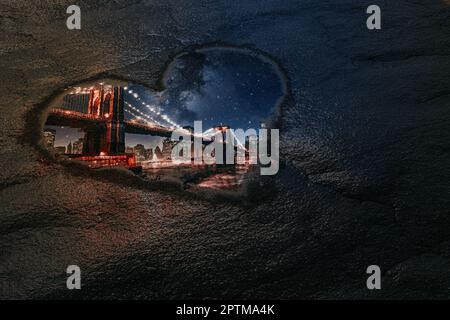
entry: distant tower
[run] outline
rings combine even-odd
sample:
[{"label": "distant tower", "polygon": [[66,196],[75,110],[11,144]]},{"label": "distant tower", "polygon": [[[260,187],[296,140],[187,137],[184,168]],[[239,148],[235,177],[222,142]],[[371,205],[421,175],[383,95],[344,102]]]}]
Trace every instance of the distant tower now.
[{"label": "distant tower", "polygon": [[101,150],[110,154],[120,154],[125,152],[125,138],[124,115],[124,89],[121,87],[114,87],[111,93],[107,94],[109,102],[109,112],[104,114],[107,116],[106,131],[106,146]]},{"label": "distant tower", "polygon": [[125,154],[125,138],[124,115],[124,89],[121,87],[101,86],[101,88],[91,90],[88,111],[91,115],[96,116],[105,120],[105,128],[93,128],[86,133],[85,142],[83,145],[83,154],[88,155],[99,155],[101,151],[109,155],[118,154]]}]

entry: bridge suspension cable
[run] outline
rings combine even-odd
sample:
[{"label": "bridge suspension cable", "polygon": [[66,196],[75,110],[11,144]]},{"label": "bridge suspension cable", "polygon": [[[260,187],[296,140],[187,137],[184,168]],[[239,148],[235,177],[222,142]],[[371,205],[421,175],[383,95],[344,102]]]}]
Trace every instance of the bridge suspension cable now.
[{"label": "bridge suspension cable", "polygon": [[[152,106],[147,103],[140,97],[138,93],[133,92],[133,91],[128,89],[128,87],[124,87],[124,90],[128,93],[135,99],[138,101],[148,110],[155,116],[162,119],[166,123],[167,123],[173,127],[181,129],[182,127],[174,121],[167,115],[161,113],[159,108]],[[90,87],[72,87],[69,93],[71,95],[89,94],[91,90],[95,89],[95,85]],[[142,112],[131,104],[129,102],[125,101],[126,104],[134,110],[143,116],[157,124],[163,126],[161,122],[150,116]],[[104,83],[100,83],[101,86],[105,85]]]},{"label": "bridge suspension cable", "polygon": [[142,100],[140,96],[136,93],[131,90],[126,91],[131,95],[138,101],[141,102],[142,105],[151,112],[164,120],[164,121],[177,128],[181,128],[181,126],[172,120],[171,120],[169,116],[165,114],[162,114],[159,110],[157,111],[155,107],[150,106],[149,104]]},{"label": "bridge suspension cable", "polygon": [[125,108],[125,112],[126,111],[131,114],[130,109],[134,111],[134,114],[137,114],[136,113],[145,118],[160,126],[163,126],[160,122],[156,120],[152,117],[147,114],[143,113],[143,112],[126,101],[123,103],[129,108]]},{"label": "bridge suspension cable", "polygon": [[[155,123],[148,121],[150,120],[145,119],[141,116],[133,111],[129,109],[125,108],[125,111],[132,115],[134,118],[133,117],[132,121],[136,119],[136,120],[143,121],[143,123],[149,126],[155,126]],[[161,127],[163,127],[162,125]]]}]

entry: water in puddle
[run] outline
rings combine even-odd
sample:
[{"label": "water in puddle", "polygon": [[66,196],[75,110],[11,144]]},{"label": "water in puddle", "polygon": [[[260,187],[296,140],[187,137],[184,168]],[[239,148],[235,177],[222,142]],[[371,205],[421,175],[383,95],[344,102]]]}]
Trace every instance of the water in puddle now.
[{"label": "water in puddle", "polygon": [[[157,92],[136,84],[104,82],[69,88],[60,100],[51,107],[44,131],[44,144],[62,159],[87,161],[91,167],[116,166],[141,167],[144,179],[182,182],[186,189],[238,190],[245,182],[253,166],[247,165],[226,166],[179,164],[171,160],[171,152],[174,144],[169,135],[174,129],[193,127],[194,121],[202,120],[202,132],[209,132],[215,128],[227,126],[233,129],[258,129],[262,127],[275,127],[280,103],[285,94],[285,84],[277,67],[268,59],[247,50],[222,48],[207,48],[179,55],[169,66],[163,77],[165,91]],[[234,137],[245,145],[244,137]],[[123,112],[118,112],[117,106],[123,106]]]}]

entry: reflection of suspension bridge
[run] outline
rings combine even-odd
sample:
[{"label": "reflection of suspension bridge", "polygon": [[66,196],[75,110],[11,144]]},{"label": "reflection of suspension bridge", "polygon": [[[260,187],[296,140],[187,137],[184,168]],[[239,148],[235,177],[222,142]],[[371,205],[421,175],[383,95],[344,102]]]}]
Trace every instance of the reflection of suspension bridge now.
[{"label": "reflection of suspension bridge", "polygon": [[[50,110],[47,118],[46,125],[71,127],[82,129],[85,133],[82,154],[75,159],[89,162],[93,166],[104,166],[125,165],[130,167],[136,165],[135,155],[126,155],[125,150],[125,133],[145,135],[154,135],[162,137],[171,137],[173,130],[183,129],[166,115],[161,113],[159,109],[146,104],[138,95],[130,90],[126,92],[143,107],[137,108],[125,99],[125,92],[126,88],[101,85],[101,88],[77,89],[64,97],[61,105]],[[224,128],[219,127],[204,132],[205,143],[211,142],[211,136],[219,130],[224,132]],[[237,142],[236,148],[246,149],[233,134],[232,138]],[[192,131],[185,130],[185,134],[193,135]],[[224,147],[227,142],[223,139]],[[144,108],[145,112],[140,109]]]},{"label": "reflection of suspension bridge", "polygon": [[[168,119],[170,122],[166,120],[167,126],[163,126],[160,121],[151,121],[152,118],[125,101],[124,87],[101,86],[101,88],[80,89],[64,97],[62,105],[50,110],[47,118],[46,125],[63,126],[83,129],[85,133],[81,160],[87,161],[91,160],[101,164],[111,164],[110,159],[125,160],[125,133],[129,133],[145,135],[155,135],[163,137],[170,137],[175,127],[167,116],[160,115],[162,120]],[[132,116],[125,120],[125,112]]]}]

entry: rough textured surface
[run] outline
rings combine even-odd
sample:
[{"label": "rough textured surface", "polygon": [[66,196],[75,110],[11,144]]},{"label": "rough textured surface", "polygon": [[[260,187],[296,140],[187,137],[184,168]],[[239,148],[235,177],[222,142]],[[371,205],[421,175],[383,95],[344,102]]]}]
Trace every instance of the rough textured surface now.
[{"label": "rough textured surface", "polygon": [[[450,271],[450,112],[449,108],[450,3],[438,0],[379,0],[383,13],[383,30],[371,33],[365,28],[366,8],[374,1],[290,0],[231,1],[120,0],[78,1],[83,13],[82,31],[68,31],[65,27],[65,9],[72,1],[0,1],[0,111],[0,298],[223,298],[448,298]],[[149,189],[125,173],[87,174],[48,161],[34,145],[41,125],[35,121],[35,130],[30,130],[30,115],[44,110],[43,102],[57,90],[103,72],[155,86],[169,59],[190,46],[216,42],[253,47],[273,56],[283,67],[290,80],[291,94],[284,107],[281,148],[284,165],[273,182],[277,192],[270,198],[248,206],[195,198],[176,191]],[[79,264],[83,273],[83,289],[79,293],[65,290],[65,270],[68,264]],[[365,290],[366,266],[378,263],[383,270],[383,290],[375,293]]]}]

